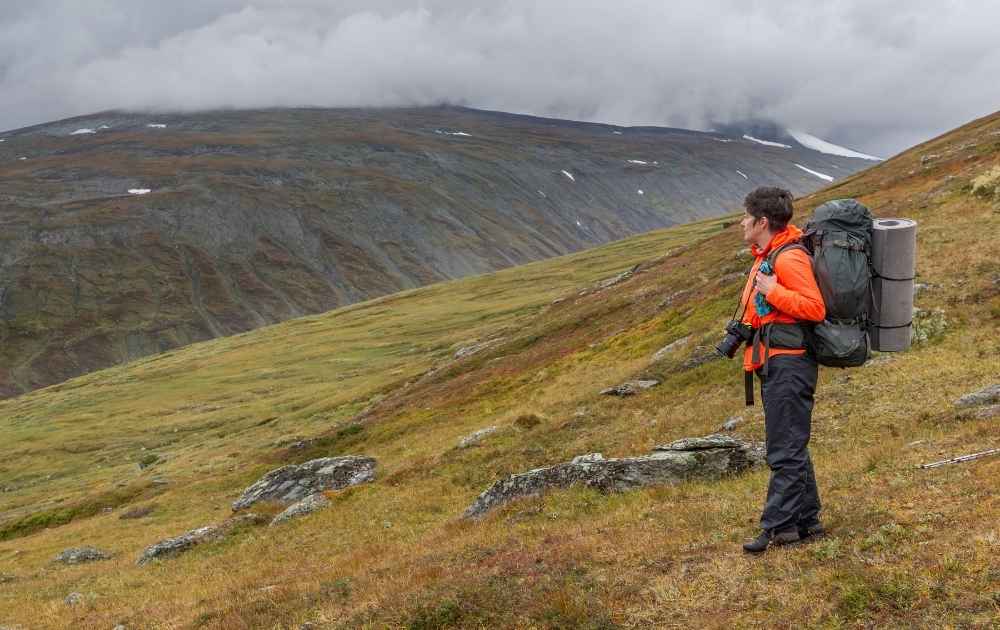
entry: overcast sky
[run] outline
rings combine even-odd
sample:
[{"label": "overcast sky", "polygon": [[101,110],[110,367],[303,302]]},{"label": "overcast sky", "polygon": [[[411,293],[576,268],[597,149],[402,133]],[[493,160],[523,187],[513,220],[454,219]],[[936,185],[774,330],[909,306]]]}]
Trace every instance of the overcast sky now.
[{"label": "overcast sky", "polygon": [[712,122],[764,117],[869,153],[887,156],[1000,107],[1000,2],[989,0],[806,0],[780,3],[761,0],[599,0],[0,0],[0,130],[113,108],[183,110],[226,107],[411,105],[444,103],[619,124],[652,124],[704,129]]}]

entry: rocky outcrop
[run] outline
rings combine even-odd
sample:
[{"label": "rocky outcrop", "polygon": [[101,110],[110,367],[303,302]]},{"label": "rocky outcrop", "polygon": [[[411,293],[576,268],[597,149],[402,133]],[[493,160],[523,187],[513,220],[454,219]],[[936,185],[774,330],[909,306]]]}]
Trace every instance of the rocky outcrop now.
[{"label": "rocky outcrop", "polygon": [[638,269],[639,265],[634,265],[632,268],[617,275],[600,281],[594,286],[594,290],[598,291],[606,289],[621,283],[631,278]]},{"label": "rocky outcrop", "polygon": [[968,408],[996,404],[1000,403],[1000,383],[989,386],[981,390],[964,395],[955,401],[955,406],[962,408]]},{"label": "rocky outcrop", "polygon": [[743,417],[738,415],[727,418],[720,428],[720,430],[725,431],[734,431],[741,422],[743,422]]},{"label": "rocky outcrop", "polygon": [[163,540],[146,548],[137,561],[137,565],[142,566],[153,560],[176,556],[189,550],[198,545],[206,542],[220,540],[235,529],[244,525],[259,525],[264,519],[257,514],[249,513],[229,519],[220,525],[211,525],[191,530],[181,535]]},{"label": "rocky outcrop", "polygon": [[73,548],[67,549],[56,556],[55,560],[64,564],[72,565],[90,562],[110,559],[111,556],[105,552],[93,547],[83,547],[79,548]]},{"label": "rocky outcrop", "polygon": [[322,493],[317,493],[308,496],[294,504],[279,514],[271,521],[270,526],[274,526],[279,524],[314,512],[329,506],[330,502]]},{"label": "rocky outcrop", "polygon": [[360,456],[344,456],[318,459],[298,465],[289,465],[272,471],[247,488],[239,499],[232,504],[233,511],[244,509],[259,501],[266,500],[284,503],[295,503],[310,495],[327,490],[336,490],[371,481],[375,478],[376,461],[372,458]]},{"label": "rocky outcrop", "polygon": [[215,526],[205,526],[187,532],[178,536],[166,539],[156,543],[146,548],[136,563],[141,566],[155,559],[176,556],[205,541],[221,539],[222,534],[219,528]]},{"label": "rocky outcrop", "polygon": [[478,444],[486,437],[498,431],[500,427],[493,426],[478,430],[462,438],[457,445],[459,449],[464,449],[469,448]]},{"label": "rocky outcrop", "polygon": [[675,484],[688,479],[697,478],[716,479],[728,474],[734,474],[764,463],[764,448],[762,444],[747,442],[729,436],[712,435],[700,438],[689,438],[655,448],[653,453],[647,456],[606,460],[599,452],[580,456],[571,461],[510,476],[497,482],[479,496],[464,514],[464,518],[480,518],[494,508],[519,498],[541,495],[550,489],[581,485],[597,489],[603,492],[621,492],[648,486]]},{"label": "rocky outcrop", "polygon": [[660,384],[659,380],[645,379],[629,381],[613,387],[605,389],[600,392],[601,395],[627,396],[631,396],[636,394],[643,390],[649,389]]},{"label": "rocky outcrop", "polygon": [[456,351],[453,357],[456,361],[478,353],[504,342],[504,338],[496,338],[477,343],[467,345],[460,348]]}]

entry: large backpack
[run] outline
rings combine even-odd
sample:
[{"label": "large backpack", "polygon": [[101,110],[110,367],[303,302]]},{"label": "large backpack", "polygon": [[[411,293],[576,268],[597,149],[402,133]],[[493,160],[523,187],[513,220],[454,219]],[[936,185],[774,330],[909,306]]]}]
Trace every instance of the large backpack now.
[{"label": "large backpack", "polygon": [[853,199],[840,199],[825,203],[816,209],[806,225],[801,242],[811,254],[814,274],[826,307],[826,319],[812,327],[809,344],[818,364],[835,367],[855,367],[863,365],[871,356],[871,345],[869,335],[872,279],[870,259],[872,243],[873,218],[868,208]]}]

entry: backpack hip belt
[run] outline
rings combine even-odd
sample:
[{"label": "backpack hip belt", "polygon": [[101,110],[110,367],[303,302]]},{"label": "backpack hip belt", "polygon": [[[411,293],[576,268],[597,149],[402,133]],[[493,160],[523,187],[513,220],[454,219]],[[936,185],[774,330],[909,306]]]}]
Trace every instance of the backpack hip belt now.
[{"label": "backpack hip belt", "polygon": [[[771,348],[794,349],[808,350],[806,324],[800,322],[789,323],[771,322],[755,330],[751,340],[752,350],[751,357],[754,364],[761,363],[761,378],[768,378],[768,362]],[[754,406],[753,383],[753,371],[746,371],[744,380],[746,405]],[[760,353],[763,346],[763,358]]]}]

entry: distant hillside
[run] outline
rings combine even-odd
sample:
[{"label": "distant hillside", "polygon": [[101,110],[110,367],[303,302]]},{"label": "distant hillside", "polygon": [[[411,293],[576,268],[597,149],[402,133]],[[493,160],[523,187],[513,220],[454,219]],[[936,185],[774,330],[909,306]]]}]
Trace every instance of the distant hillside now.
[{"label": "distant hillside", "polygon": [[[821,369],[810,441],[828,535],[748,559],[739,544],[755,534],[768,477],[766,468],[714,481],[695,480],[613,494],[578,486],[511,502],[474,523],[460,518],[478,495],[498,480],[596,452],[613,459],[649,454],[653,446],[720,431],[749,440],[764,439],[763,412],[744,404],[740,361],[719,359],[711,349],[732,313],[749,265],[735,214],[651,232],[558,258],[420,288],[141,359],[0,402],[0,627],[191,629],[521,628],[526,629],[743,628],[995,628],[1000,608],[999,456],[925,470],[918,465],[999,447],[1000,398],[980,395],[978,404],[956,405],[959,397],[1000,385],[1000,115],[995,113],[795,202],[798,224],[825,200],[856,196],[879,215],[918,220],[916,342],[907,352],[880,354],[862,369]],[[285,505],[262,501],[233,520],[232,501],[268,471],[325,456],[362,455],[378,460],[373,482],[327,493],[328,507],[290,522],[265,526]],[[136,565],[149,546],[213,524],[225,530],[179,555]],[[54,560],[65,549],[95,546],[109,559],[71,566]],[[661,384],[628,397],[601,395],[601,390],[641,377]],[[459,447],[463,438],[496,427],[473,447]]]},{"label": "distant hillside", "polygon": [[0,396],[8,396],[103,367],[197,341],[230,334],[437,281],[476,274],[583,249],[645,231],[727,213],[756,185],[775,184],[803,194],[874,163],[815,151],[796,143],[783,146],[733,129],[729,135],[656,128],[622,128],[455,108],[378,110],[278,110],[174,115],[98,114],[0,134]]}]

